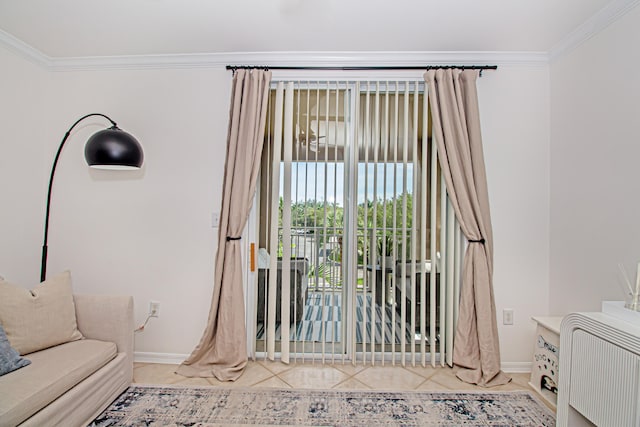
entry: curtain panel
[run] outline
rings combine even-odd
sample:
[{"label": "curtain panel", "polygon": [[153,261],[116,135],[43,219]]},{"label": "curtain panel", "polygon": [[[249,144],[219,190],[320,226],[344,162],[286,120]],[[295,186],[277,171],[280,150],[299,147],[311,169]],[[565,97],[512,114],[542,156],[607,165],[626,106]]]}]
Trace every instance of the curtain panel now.
[{"label": "curtain panel", "polygon": [[500,353],[492,279],[493,275],[493,240],[486,175],[483,153],[476,83],[478,70],[438,69],[427,71],[424,76],[429,92],[434,137],[437,144],[439,161],[451,202],[462,230],[469,243],[464,258],[458,320],[454,342],[453,363],[463,368],[456,375],[463,381],[484,386],[493,386],[508,383],[511,379],[501,371]]},{"label": "curtain panel", "polygon": [[233,381],[240,377],[247,363],[246,333],[240,237],[246,224],[255,190],[260,165],[266,119],[271,72],[260,70],[236,70],[233,77],[228,135],[217,252],[215,260],[215,275],[212,302],[206,328],[198,345],[175,373],[189,377],[215,377],[221,381]]}]

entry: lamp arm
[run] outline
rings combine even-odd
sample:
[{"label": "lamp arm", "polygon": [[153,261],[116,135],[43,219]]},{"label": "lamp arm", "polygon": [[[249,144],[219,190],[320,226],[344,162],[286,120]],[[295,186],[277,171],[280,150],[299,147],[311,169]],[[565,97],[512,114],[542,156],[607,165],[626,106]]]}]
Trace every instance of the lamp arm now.
[{"label": "lamp arm", "polygon": [[46,207],[45,215],[44,232],[41,262],[41,276],[40,278],[41,282],[46,281],[47,254],[48,250],[48,234],[49,224],[50,208],[52,188],[56,169],[60,155],[64,146],[72,131],[80,122],[89,117],[96,116],[100,116],[105,118],[110,121],[113,126],[117,126],[116,122],[107,116],[101,113],[90,113],[77,120],[66,132],[57,150],[52,167],[48,187]]}]

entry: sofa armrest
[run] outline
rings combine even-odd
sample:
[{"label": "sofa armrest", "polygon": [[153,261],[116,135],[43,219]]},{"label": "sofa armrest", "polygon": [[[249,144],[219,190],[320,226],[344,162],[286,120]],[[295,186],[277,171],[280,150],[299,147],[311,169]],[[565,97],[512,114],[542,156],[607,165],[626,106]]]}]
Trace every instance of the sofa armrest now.
[{"label": "sofa armrest", "polygon": [[134,331],[133,298],[128,296],[84,295],[74,295],[77,325],[81,333],[87,338],[116,343],[118,353],[126,353],[130,370],[131,378],[133,373]]}]

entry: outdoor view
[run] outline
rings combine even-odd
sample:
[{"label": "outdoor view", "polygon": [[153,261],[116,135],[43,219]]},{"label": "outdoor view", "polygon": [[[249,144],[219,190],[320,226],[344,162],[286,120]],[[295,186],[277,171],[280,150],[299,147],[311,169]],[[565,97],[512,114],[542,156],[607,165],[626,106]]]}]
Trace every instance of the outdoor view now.
[{"label": "outdoor view", "polygon": [[[311,264],[309,279],[310,289],[333,289],[342,287],[341,269],[345,215],[344,200],[344,164],[330,163],[326,164],[297,162],[292,166],[291,241],[292,258],[307,258]],[[358,186],[356,219],[357,229],[357,245],[358,289],[364,285],[366,265],[380,263],[383,257],[393,257],[398,261],[410,258],[410,246],[408,240],[412,227],[412,209],[413,165],[407,164],[406,186],[403,186],[404,164],[368,165],[360,164],[358,168]],[[278,226],[282,230],[283,189],[281,184]],[[367,196],[365,200],[365,181]],[[374,198],[374,187],[377,191]]]}]

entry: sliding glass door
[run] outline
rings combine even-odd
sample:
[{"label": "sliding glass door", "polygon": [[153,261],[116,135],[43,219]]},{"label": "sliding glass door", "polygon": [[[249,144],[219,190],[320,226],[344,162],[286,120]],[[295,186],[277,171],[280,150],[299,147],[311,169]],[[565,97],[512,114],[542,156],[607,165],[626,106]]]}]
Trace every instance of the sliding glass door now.
[{"label": "sliding glass door", "polygon": [[255,293],[256,351],[271,359],[332,362],[349,360],[367,363],[425,363],[446,349],[440,344],[453,336],[452,327],[441,327],[455,321],[459,259],[462,242],[438,172],[437,156],[429,137],[428,99],[421,82],[280,82],[272,89],[261,169],[257,228],[258,272]]}]

